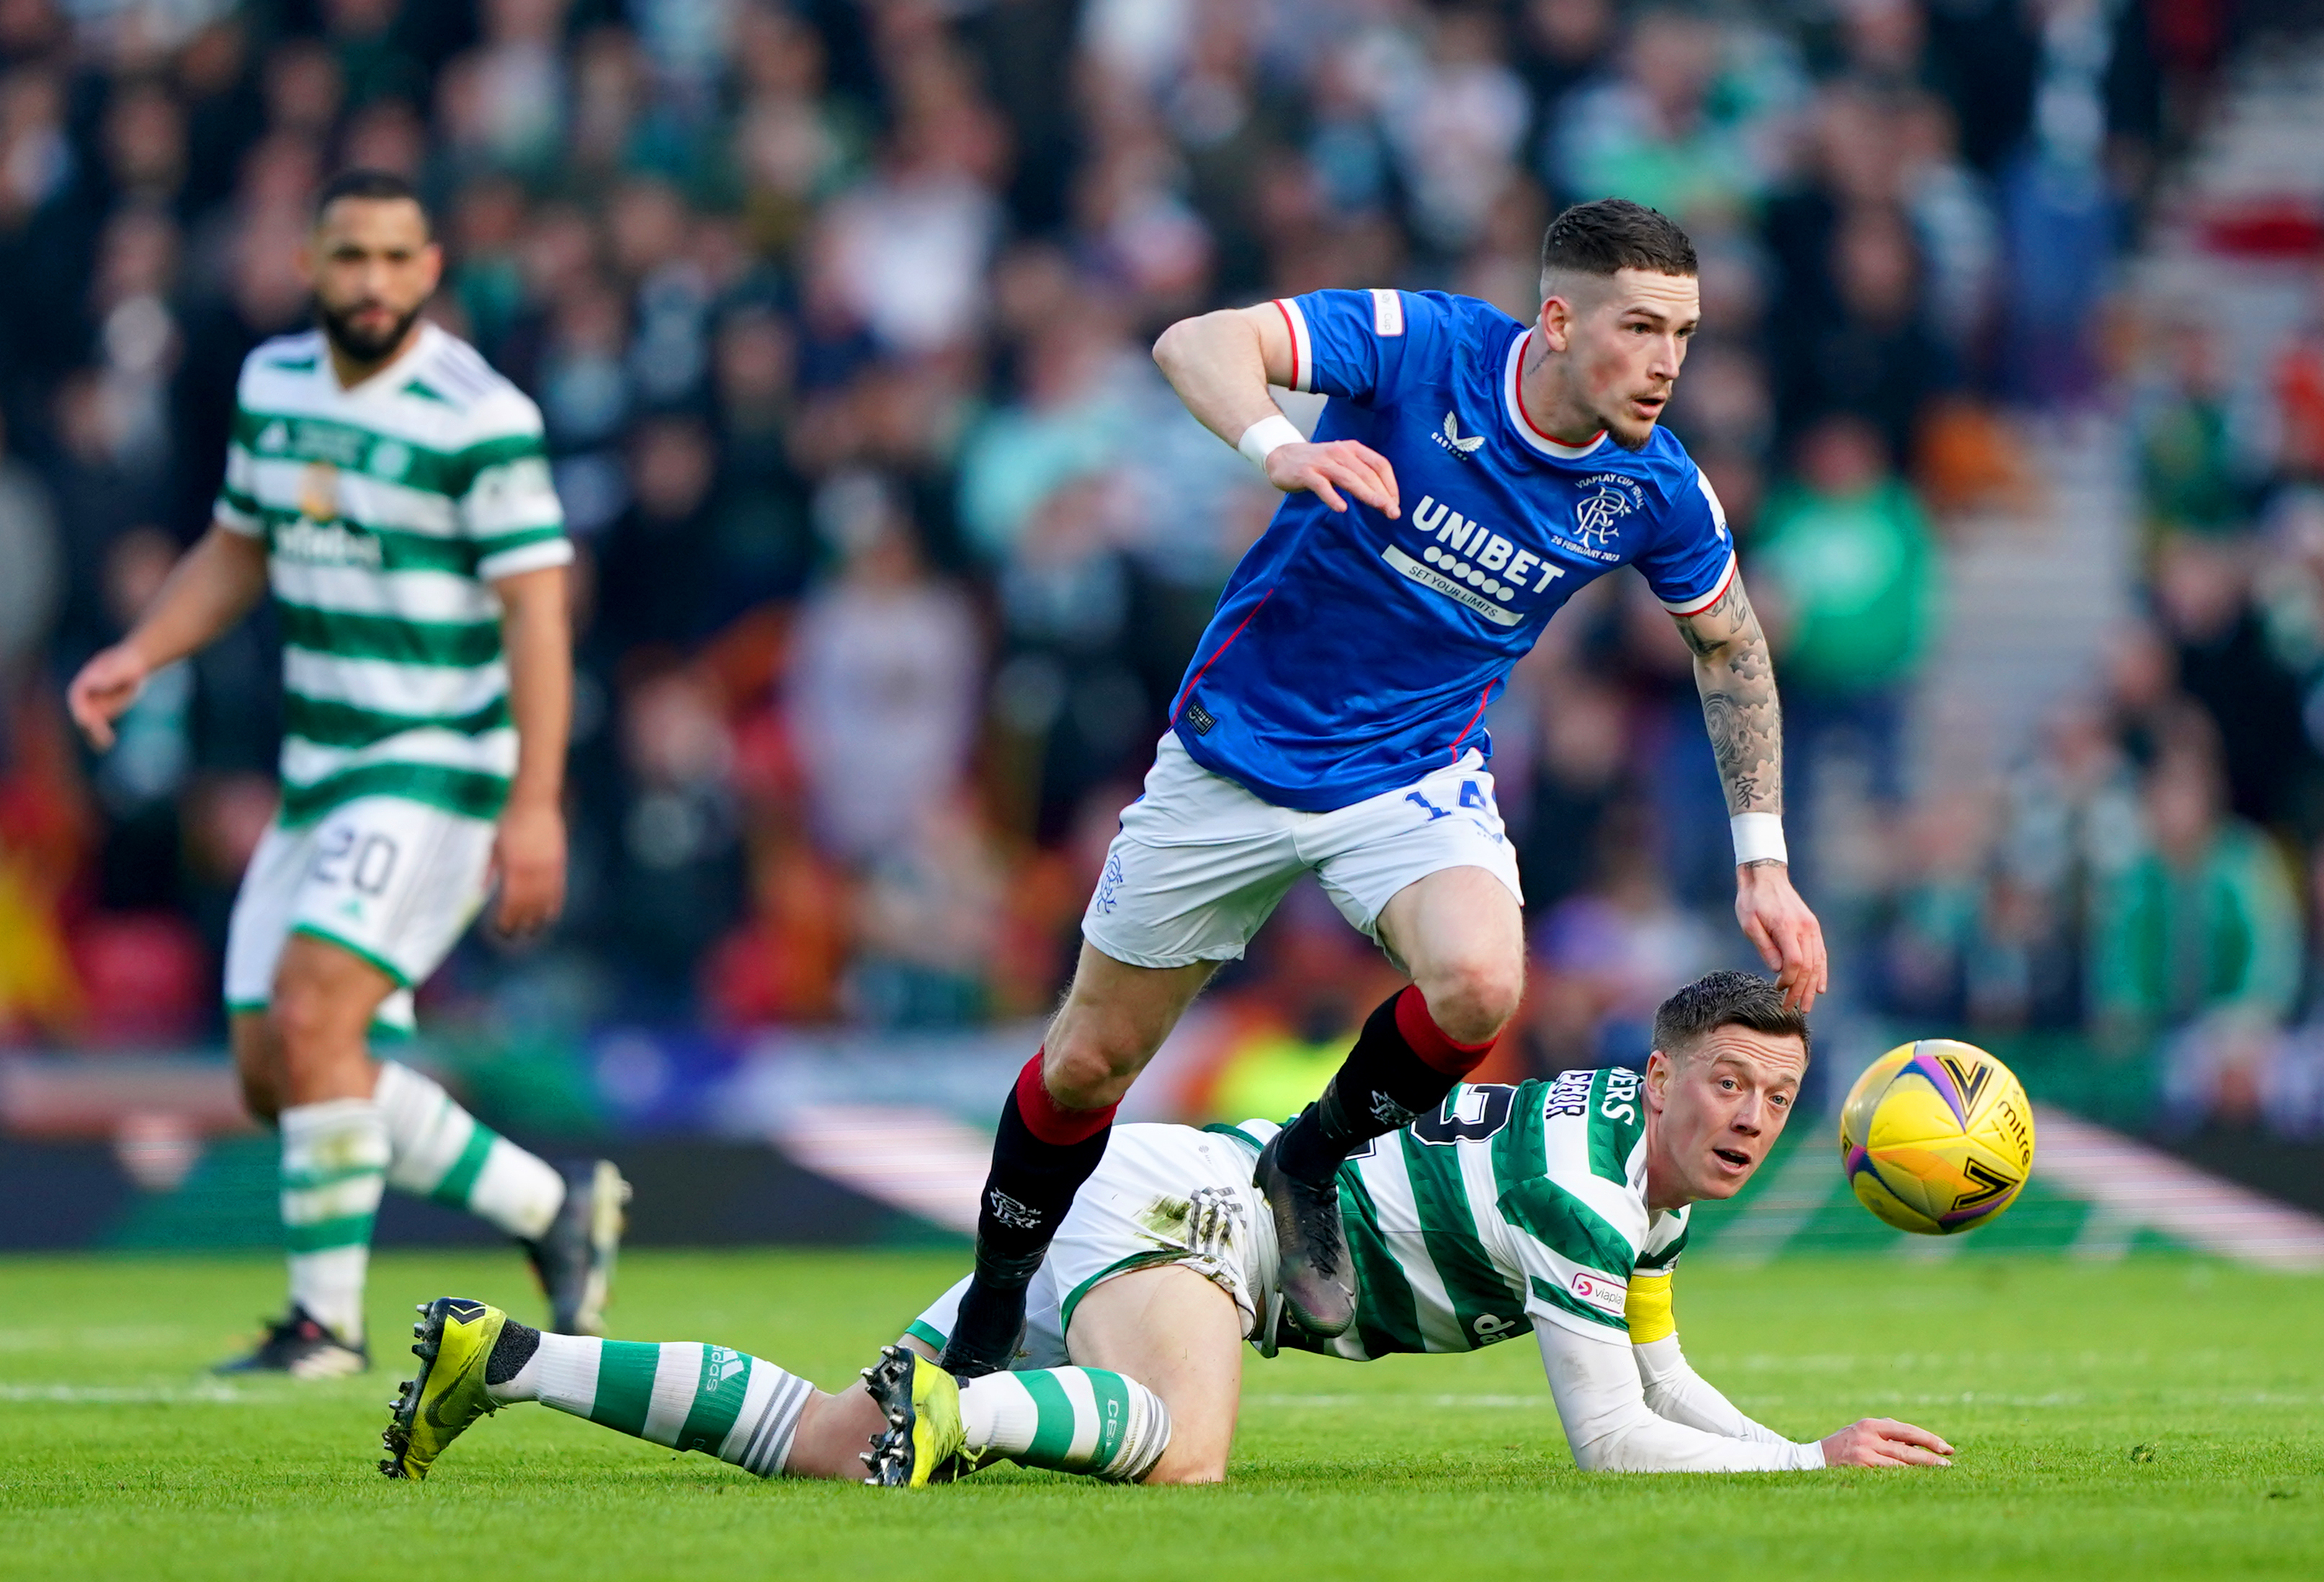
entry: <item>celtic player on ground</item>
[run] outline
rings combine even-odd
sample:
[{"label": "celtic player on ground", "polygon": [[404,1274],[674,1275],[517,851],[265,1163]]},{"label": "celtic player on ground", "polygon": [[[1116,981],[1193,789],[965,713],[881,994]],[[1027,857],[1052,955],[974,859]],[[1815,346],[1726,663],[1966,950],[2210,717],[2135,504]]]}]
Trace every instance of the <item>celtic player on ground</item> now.
[{"label": "celtic player on ground", "polygon": [[91,659],[69,693],[75,719],[101,750],[149,676],[213,641],[271,589],[283,640],[285,706],[281,811],[251,860],[230,923],[225,989],[238,1072],[252,1114],[279,1126],[290,1310],[253,1356],[234,1366],[321,1376],[365,1367],[361,1303],[372,1225],[383,1187],[391,1184],[472,1210],[528,1246],[562,1329],[597,1329],[627,1188],[604,1161],[563,1173],[484,1127],[426,1075],[370,1056],[368,1033],[411,1029],[412,991],[447,955],[500,882],[496,924],[519,934],[545,926],[562,905],[565,834],[558,807],[571,687],[564,568],[571,557],[533,404],[463,343],[420,317],[441,270],[427,217],[408,182],[376,172],[352,172],[325,189],[304,256],[318,327],[262,344],[244,363],[215,521],[124,642]]},{"label": "celtic player on ground", "polygon": [[1554,1081],[1459,1087],[1434,1112],[1374,1142],[1341,1169],[1338,1191],[1360,1280],[1356,1323],[1334,1340],[1311,1340],[1283,1314],[1271,1218],[1250,1166],[1275,1127],[1125,1126],[1074,1203],[1029,1290],[1028,1326],[1014,1369],[955,1382],[935,1365],[966,1280],[929,1308],[866,1375],[866,1390],[827,1396],[764,1361],[714,1347],[539,1338],[482,1303],[441,1300],[421,1310],[422,1374],[401,1393],[387,1437],[391,1476],[424,1476],[447,1443],[488,1410],[534,1399],[664,1445],[704,1449],[763,1476],[862,1476],[897,1485],[948,1481],[997,1458],[1152,1483],[1221,1479],[1231,1450],[1245,1340],[1271,1356],[1278,1339],[1356,1361],[1396,1352],[1462,1353],[1526,1333],[1536,1338],[1574,1458],[1585,1470],[1806,1470],[1833,1465],[1944,1465],[1951,1448],[1926,1430],[1874,1419],[1802,1444],[1749,1420],[1691,1369],[1679,1347],[1671,1292],[1693,1202],[1738,1191],[1781,1134],[1809,1055],[1804,1019],[1773,983],[1724,971],[1686,987],[1662,1007],[1647,1070],[1571,1072]]}]

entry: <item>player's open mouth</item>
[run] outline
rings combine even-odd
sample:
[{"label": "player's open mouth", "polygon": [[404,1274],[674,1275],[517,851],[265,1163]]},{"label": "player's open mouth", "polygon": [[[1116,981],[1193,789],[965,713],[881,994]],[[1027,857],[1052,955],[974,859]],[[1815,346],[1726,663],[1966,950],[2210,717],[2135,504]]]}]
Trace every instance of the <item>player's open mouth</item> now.
[{"label": "player's open mouth", "polygon": [[1714,1148],[1712,1151],[1716,1156],[1732,1167],[1738,1169],[1748,1169],[1754,1162],[1746,1154],[1739,1151],[1727,1148]]}]

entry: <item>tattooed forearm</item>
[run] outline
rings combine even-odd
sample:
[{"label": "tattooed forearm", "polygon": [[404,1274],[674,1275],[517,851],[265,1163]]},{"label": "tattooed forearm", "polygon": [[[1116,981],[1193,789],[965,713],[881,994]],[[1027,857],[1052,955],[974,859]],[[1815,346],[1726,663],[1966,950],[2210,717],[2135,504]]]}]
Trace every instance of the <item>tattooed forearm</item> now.
[{"label": "tattooed forearm", "polygon": [[1708,731],[1729,814],[1783,811],[1782,716],[1766,639],[1738,578],[1713,606],[1677,622],[1695,657],[1695,673]]}]

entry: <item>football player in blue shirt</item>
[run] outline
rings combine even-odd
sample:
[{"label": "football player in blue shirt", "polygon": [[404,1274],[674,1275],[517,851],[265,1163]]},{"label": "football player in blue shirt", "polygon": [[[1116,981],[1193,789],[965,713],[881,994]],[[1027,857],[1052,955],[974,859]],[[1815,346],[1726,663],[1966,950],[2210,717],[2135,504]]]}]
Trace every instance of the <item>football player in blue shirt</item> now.
[{"label": "football player in blue shirt", "polygon": [[[1191,412],[1258,465],[1287,499],[1231,576],[1179,690],[1142,797],[1126,811],[1084,922],[1084,942],[1070,993],[1005,1105],[981,1208],[975,1267],[941,1364],[963,1378],[1008,1367],[1023,1327],[1027,1285],[1080,1184],[1096,1169],[1117,1103],[1220,961],[1237,958],[1297,875],[1312,869],[1342,914],[1409,973],[1413,983],[1376,1009],[1325,1092],[1272,1142],[1257,1165],[1277,1237],[1287,1318],[1313,1338],[1336,1336],[1352,1321],[1355,1294],[1333,1182],[1344,1158],[1440,1102],[1489,1050],[1521,1000],[1525,952],[1518,873],[1495,804],[1482,715],[1555,611],[1584,584],[1624,564],[1637,565],[1688,641],[1734,832],[1739,924],[1802,1012],[1828,983],[1821,925],[1790,885],[1782,833],[1781,725],[1768,647],[1737,574],[1733,546],[1715,492],[1677,441],[1657,426],[1700,317],[1695,252],[1680,228],[1653,209],[1613,198],[1569,207],[1544,238],[1540,314],[1528,327],[1481,301],[1434,293],[1329,290],[1195,317],[1165,331],[1154,356]],[[1311,442],[1274,405],[1269,384],[1329,396]]]}]

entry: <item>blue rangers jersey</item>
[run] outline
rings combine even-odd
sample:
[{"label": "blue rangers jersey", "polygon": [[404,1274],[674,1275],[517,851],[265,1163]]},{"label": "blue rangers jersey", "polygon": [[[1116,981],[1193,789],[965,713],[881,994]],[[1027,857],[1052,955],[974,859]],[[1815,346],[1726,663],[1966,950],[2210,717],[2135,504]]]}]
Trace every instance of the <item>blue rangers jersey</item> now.
[{"label": "blue rangers jersey", "polygon": [[1731,542],[1717,497],[1678,441],[1658,427],[1642,450],[1626,451],[1602,434],[1582,446],[1563,444],[1542,432],[1525,410],[1519,376],[1533,331],[1485,302],[1434,292],[1326,290],[1277,301],[1293,340],[1295,388],[1328,395],[1314,440],[1357,439],[1385,457],[1396,473],[1403,514],[1393,520],[1349,496],[1342,514],[1309,492],[1290,493],[1232,575],[1171,705],[1171,724],[1194,760],[1279,806],[1322,813],[1411,784],[1475,750],[1490,756],[1481,716],[1553,614],[1581,587],[1618,566],[1636,563],[1664,605],[1679,616],[1708,609],[1736,575]]}]

